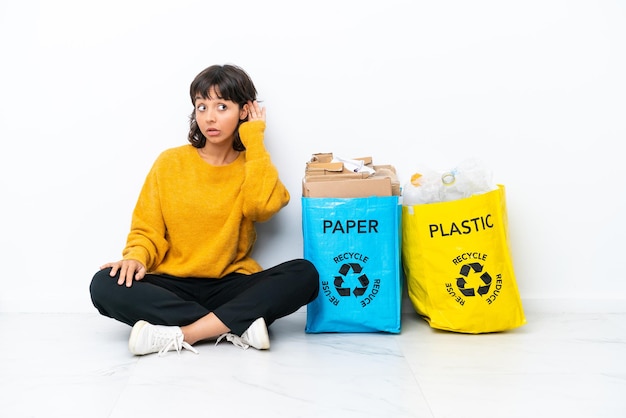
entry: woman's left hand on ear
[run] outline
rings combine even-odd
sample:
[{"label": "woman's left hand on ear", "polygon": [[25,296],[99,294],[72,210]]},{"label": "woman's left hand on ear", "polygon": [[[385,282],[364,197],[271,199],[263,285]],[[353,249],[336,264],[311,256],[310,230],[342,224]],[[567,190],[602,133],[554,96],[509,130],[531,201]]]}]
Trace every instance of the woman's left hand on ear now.
[{"label": "woman's left hand on ear", "polygon": [[266,121],[266,111],[265,107],[260,107],[257,101],[248,101],[248,121],[261,120]]}]

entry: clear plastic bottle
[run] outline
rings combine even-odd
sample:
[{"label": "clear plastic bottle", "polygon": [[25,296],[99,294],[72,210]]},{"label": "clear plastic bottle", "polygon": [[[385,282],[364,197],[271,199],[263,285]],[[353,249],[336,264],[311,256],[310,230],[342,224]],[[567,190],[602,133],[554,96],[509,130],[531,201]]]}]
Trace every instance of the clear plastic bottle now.
[{"label": "clear plastic bottle", "polygon": [[428,169],[424,169],[412,175],[411,180],[402,188],[403,205],[410,206],[421,204],[456,200],[487,192],[496,189],[497,185],[493,183],[491,171],[478,159],[472,158],[463,161],[451,170],[440,172]]}]

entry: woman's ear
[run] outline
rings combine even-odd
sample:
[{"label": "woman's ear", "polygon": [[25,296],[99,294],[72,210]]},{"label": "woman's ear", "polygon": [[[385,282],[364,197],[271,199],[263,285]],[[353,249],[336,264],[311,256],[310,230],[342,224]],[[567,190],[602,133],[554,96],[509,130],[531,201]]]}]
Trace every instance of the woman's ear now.
[{"label": "woman's ear", "polygon": [[244,104],[241,109],[240,112],[240,120],[245,120],[248,116],[248,105],[246,104]]}]

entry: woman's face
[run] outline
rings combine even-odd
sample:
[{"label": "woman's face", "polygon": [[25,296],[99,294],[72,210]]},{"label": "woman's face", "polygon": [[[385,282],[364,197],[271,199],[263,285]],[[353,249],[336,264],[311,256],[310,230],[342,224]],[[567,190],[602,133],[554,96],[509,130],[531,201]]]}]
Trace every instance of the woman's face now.
[{"label": "woman's face", "polygon": [[229,100],[220,99],[218,94],[212,86],[209,92],[209,98],[204,98],[198,94],[195,98],[195,115],[198,126],[207,140],[207,145],[210,143],[216,145],[233,145],[235,131],[240,120],[245,119],[247,113],[246,104],[240,109],[238,104]]}]

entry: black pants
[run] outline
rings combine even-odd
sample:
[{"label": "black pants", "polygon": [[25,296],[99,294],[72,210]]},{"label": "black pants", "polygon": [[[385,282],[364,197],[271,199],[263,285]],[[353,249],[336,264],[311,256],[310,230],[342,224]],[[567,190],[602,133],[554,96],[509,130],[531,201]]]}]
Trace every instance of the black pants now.
[{"label": "black pants", "polygon": [[293,313],[316,298],[319,288],[319,275],[312,263],[303,259],[295,259],[252,275],[232,274],[219,279],[193,278],[181,278],[163,275],[147,274],[141,281],[134,281],[130,288],[117,284],[118,275],[110,277],[110,267],[95,273],[90,286],[91,299],[94,305],[102,315],[113,318],[132,326],[137,320],[145,320],[156,325],[171,325],[182,326],[187,325],[212,312],[236,335],[241,335],[258,317],[263,317],[268,326],[277,319]]}]

